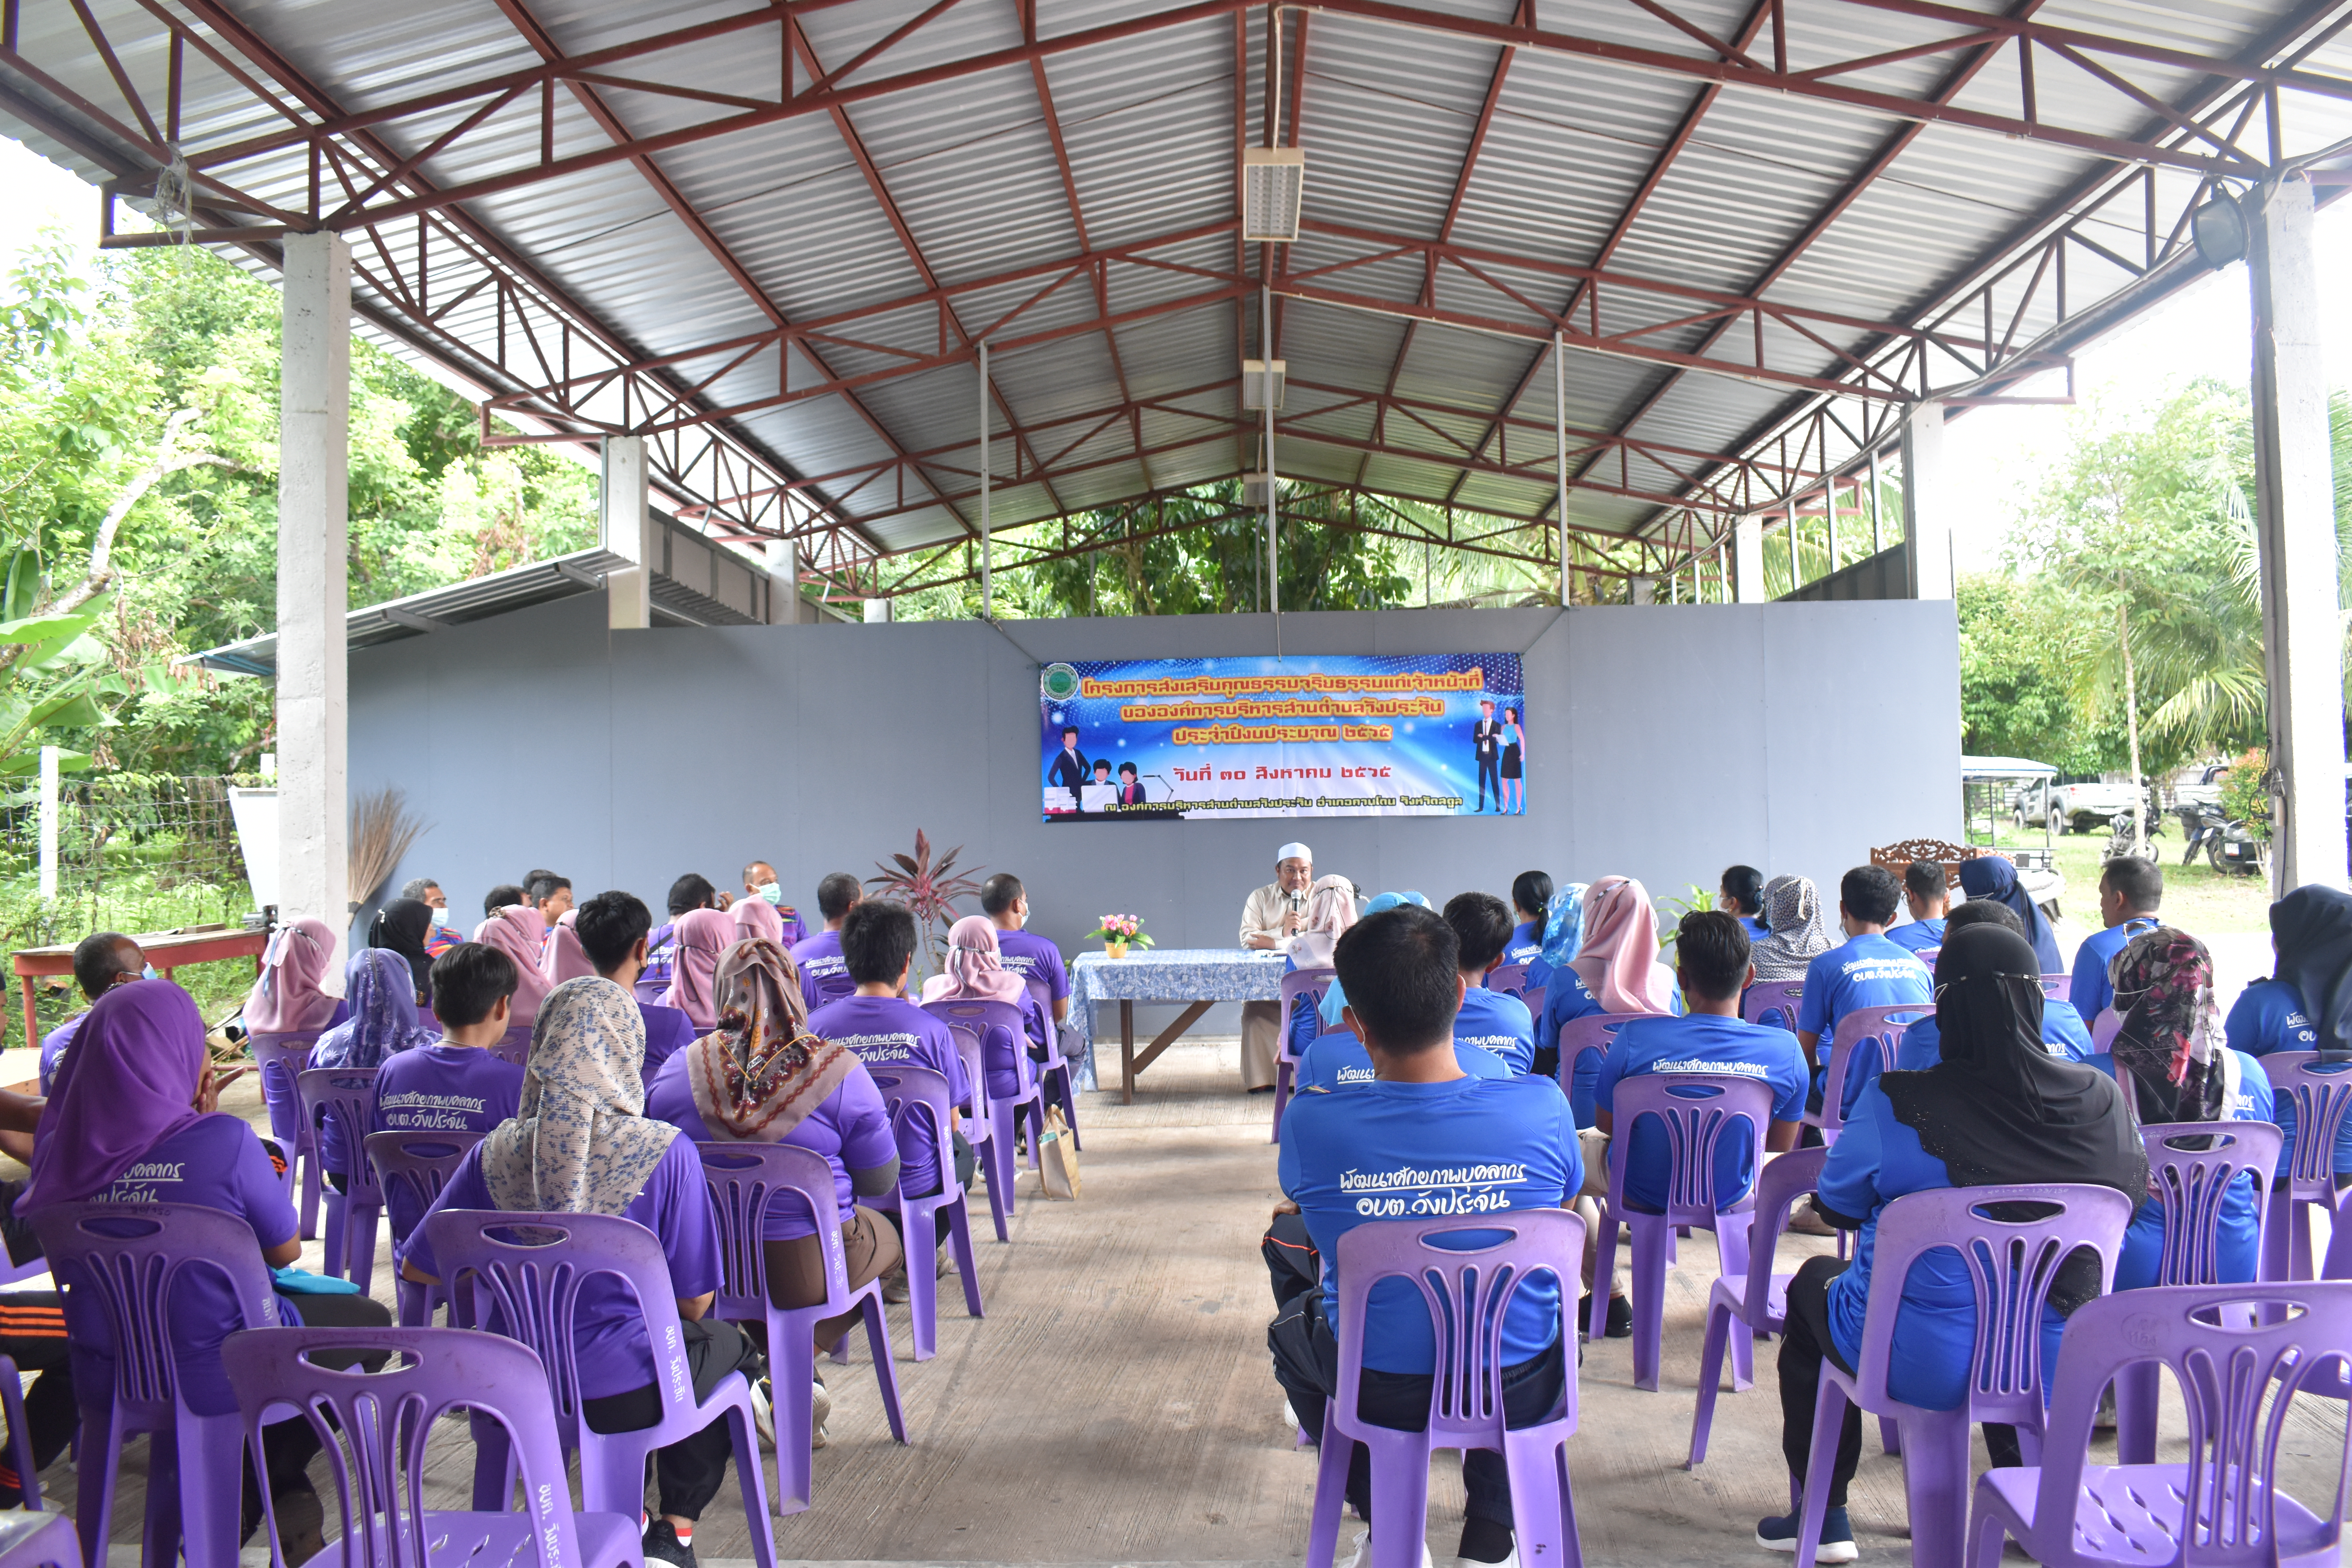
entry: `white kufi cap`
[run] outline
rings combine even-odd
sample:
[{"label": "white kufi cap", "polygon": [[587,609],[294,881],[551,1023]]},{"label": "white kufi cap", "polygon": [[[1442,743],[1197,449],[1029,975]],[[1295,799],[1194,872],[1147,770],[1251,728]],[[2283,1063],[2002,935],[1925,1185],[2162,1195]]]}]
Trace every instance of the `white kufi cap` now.
[{"label": "white kufi cap", "polygon": [[1298,842],[1291,842],[1283,846],[1277,852],[1277,863],[1294,858],[1312,863],[1312,851],[1306,844]]}]

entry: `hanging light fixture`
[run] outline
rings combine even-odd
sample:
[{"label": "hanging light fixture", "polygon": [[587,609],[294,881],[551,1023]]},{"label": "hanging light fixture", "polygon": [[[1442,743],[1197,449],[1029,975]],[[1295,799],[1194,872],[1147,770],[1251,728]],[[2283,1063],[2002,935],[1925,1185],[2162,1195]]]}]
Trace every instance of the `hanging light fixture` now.
[{"label": "hanging light fixture", "polygon": [[[1245,359],[1243,363],[1243,406],[1244,410],[1261,410],[1268,405],[1268,362],[1257,359]],[[1271,406],[1278,410],[1284,406],[1286,384],[1286,361],[1277,359],[1271,362]]]},{"label": "hanging light fixture", "polygon": [[1298,239],[1305,162],[1305,149],[1297,147],[1244,148],[1242,164],[1244,239],[1248,242],[1292,243]]}]

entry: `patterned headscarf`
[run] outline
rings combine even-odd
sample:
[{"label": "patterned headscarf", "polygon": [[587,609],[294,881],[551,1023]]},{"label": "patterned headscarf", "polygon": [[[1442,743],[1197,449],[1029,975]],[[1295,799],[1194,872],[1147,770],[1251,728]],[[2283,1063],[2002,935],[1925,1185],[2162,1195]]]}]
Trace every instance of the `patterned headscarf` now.
[{"label": "patterned headscarf", "polygon": [[310,1059],[316,1067],[352,1069],[374,1068],[397,1051],[429,1044],[436,1037],[421,1025],[413,986],[413,973],[408,960],[394,950],[370,947],[352,955],[344,975],[352,1016],[320,1037]]},{"label": "patterned headscarf", "polygon": [[720,1017],[716,1030],[687,1046],[688,1080],[697,1110],[709,1125],[741,1142],[778,1142],[834,1094],[856,1069],[859,1059],[846,1048],[805,1031],[805,1004],[795,963],[779,944],[762,938],[748,938],[728,949],[715,972]]},{"label": "patterned headscarf", "polygon": [[488,1193],[499,1210],[620,1215],[635,1197],[679,1133],[676,1126],[643,1118],[644,1087],[640,1078],[645,1044],[643,1017],[633,997],[614,983],[601,977],[571,981],[551,992],[538,1013],[518,1115],[491,1131],[481,1145],[481,1167]]},{"label": "patterned headscarf", "polygon": [[2200,941],[2175,928],[2159,927],[2131,939],[2109,962],[2116,1006],[2125,1016],[2110,1047],[2116,1065],[2131,1073],[2143,1121],[2210,1121],[2221,1119],[2226,1082],[2218,1058],[2221,1034],[2210,954]]},{"label": "patterned headscarf", "polygon": [[328,973],[336,940],[334,931],[316,917],[304,917],[272,932],[264,956],[262,972],[250,991],[243,1010],[244,1026],[250,1031],[268,1034],[287,1033],[323,1027],[334,1013],[338,998],[322,991],[320,983]]},{"label": "patterned headscarf", "polygon": [[1768,881],[1763,893],[1764,920],[1769,932],[1751,949],[1756,981],[1802,981],[1811,960],[1836,945],[1834,935],[1824,920],[1817,889],[1809,879],[1800,876],[1780,876]]},{"label": "patterned headscarf", "polygon": [[1306,929],[1291,940],[1288,954],[1297,968],[1330,968],[1337,941],[1357,920],[1353,883],[1344,876],[1329,875],[1316,880],[1308,897]]},{"label": "patterned headscarf", "polygon": [[709,909],[699,909],[685,912],[676,923],[671,984],[661,998],[661,1005],[685,1011],[698,1031],[708,1031],[716,1026],[715,971],[719,957],[736,941],[736,927],[729,912]]},{"label": "patterned headscarf", "polygon": [[1589,884],[1571,882],[1558,891],[1549,904],[1541,953],[1542,962],[1554,971],[1564,968],[1575,956],[1581,940],[1584,899]]},{"label": "patterned headscarf", "polygon": [[1027,994],[1025,982],[1020,974],[1003,968],[996,928],[985,915],[962,916],[950,926],[945,973],[924,981],[920,998],[925,1005],[941,1001],[1000,1002],[1018,1007]]}]

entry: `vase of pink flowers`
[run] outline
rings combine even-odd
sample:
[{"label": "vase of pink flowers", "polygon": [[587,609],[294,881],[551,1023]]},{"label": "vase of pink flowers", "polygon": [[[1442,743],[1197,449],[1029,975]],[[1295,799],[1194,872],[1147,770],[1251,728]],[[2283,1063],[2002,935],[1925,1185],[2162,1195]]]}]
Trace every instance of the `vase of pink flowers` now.
[{"label": "vase of pink flowers", "polygon": [[1143,932],[1141,917],[1131,914],[1116,913],[1100,916],[1097,928],[1085,934],[1088,938],[1104,940],[1107,956],[1116,959],[1127,957],[1129,948],[1149,948],[1154,940]]}]

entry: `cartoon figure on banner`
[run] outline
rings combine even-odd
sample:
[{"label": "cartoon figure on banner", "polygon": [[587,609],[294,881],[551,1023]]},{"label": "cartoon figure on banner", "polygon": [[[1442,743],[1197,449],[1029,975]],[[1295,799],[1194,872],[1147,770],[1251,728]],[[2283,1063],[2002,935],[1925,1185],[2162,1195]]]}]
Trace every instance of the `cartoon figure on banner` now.
[{"label": "cartoon figure on banner", "polygon": [[1508,794],[1504,807],[1507,814],[1525,815],[1524,773],[1524,736],[1516,707],[1507,707],[1502,710],[1504,743],[1499,770],[1503,789]]},{"label": "cartoon figure on banner", "polygon": [[[1078,749],[1079,731],[1074,727],[1066,727],[1061,731],[1062,750],[1052,758],[1046,779],[1049,791],[1046,809],[1050,812],[1071,812],[1081,808],[1083,790],[1088,781],[1088,763]],[[1054,801],[1052,791],[1066,790],[1068,798],[1066,804]]]},{"label": "cartoon figure on banner", "polygon": [[1119,780],[1118,804],[1124,805],[1143,805],[1146,800],[1144,790],[1140,784],[1137,766],[1132,763],[1122,763],[1118,767]]},{"label": "cartoon figure on banner", "polygon": [[1504,796],[1498,772],[1502,741],[1502,725],[1496,720],[1496,706],[1492,700],[1482,698],[1478,705],[1482,714],[1474,725],[1474,748],[1477,766],[1478,795],[1477,811],[1485,811],[1488,791],[1491,784],[1497,812],[1502,811]]}]

